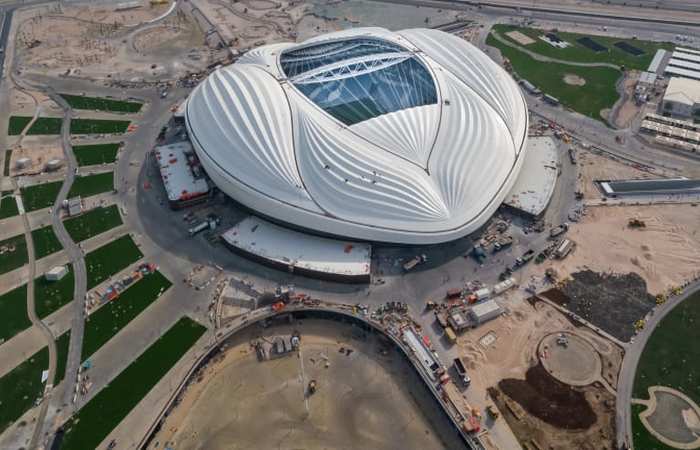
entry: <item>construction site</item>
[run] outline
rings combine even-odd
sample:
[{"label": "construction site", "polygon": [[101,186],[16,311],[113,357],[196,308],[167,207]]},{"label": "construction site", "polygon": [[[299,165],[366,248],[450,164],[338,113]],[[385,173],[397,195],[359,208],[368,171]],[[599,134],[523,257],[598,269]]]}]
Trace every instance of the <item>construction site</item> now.
[{"label": "construction site", "polygon": [[[198,448],[215,449],[232,448],[350,448],[365,447],[381,449],[420,449],[457,448],[462,445],[459,437],[418,375],[390,340],[355,325],[331,320],[298,318],[292,321],[276,319],[263,327],[254,325],[232,337],[222,345],[222,349],[197,372],[158,432],[152,439],[150,448]],[[297,344],[286,343],[290,335],[297,336]],[[269,351],[257,350],[264,345]]]}]

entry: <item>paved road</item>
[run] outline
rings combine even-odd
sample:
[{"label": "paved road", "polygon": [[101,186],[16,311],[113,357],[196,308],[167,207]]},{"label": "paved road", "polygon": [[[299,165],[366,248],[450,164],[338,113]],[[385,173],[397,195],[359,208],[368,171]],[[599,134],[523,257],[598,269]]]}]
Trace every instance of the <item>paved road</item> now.
[{"label": "paved road", "polygon": [[[57,351],[54,337],[48,326],[40,319],[36,313],[35,305],[34,286],[33,280],[36,278],[35,253],[32,233],[26,213],[22,214],[28,259],[29,272],[27,286],[27,312],[33,326],[40,329],[48,347],[49,353],[49,362],[47,388],[52,383],[55,376],[57,364]],[[48,395],[43,399],[29,449],[34,449],[42,432],[43,426],[51,396],[51,390],[47,389]]]},{"label": "paved road", "polygon": [[631,449],[632,442],[631,401],[634,381],[638,363],[645,346],[659,322],[678,305],[700,290],[700,279],[686,287],[682,295],[674,297],[655,310],[653,314],[648,319],[644,328],[634,339],[627,349],[624,357],[618,381],[616,422],[617,436],[617,442],[619,447],[626,445]]}]

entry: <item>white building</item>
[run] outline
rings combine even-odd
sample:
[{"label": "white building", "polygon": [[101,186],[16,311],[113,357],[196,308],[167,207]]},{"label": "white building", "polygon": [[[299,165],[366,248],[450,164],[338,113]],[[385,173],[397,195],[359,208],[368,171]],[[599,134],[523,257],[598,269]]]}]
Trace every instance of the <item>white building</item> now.
[{"label": "white building", "polygon": [[519,87],[507,73],[480,50],[458,37],[433,29],[412,29],[395,32],[380,28],[355,28],[312,38],[302,43],[276,43],[253,49],[229,66],[218,69],[195,89],[187,101],[185,119],[192,144],[211,180],[226,194],[261,215],[303,230],[361,240],[413,244],[429,244],[453,240],[478,229],[492,216],[510,190],[521,168],[527,140],[528,118],[527,107]]},{"label": "white building", "polygon": [[55,266],[45,273],[45,279],[51,281],[57,281],[63,278],[68,272],[67,266]]},{"label": "white building", "polygon": [[670,79],[669,83],[664,95],[662,108],[664,113],[668,113],[675,116],[689,118],[695,115],[700,117],[700,80],[696,80],[685,78],[677,78],[675,77]]}]

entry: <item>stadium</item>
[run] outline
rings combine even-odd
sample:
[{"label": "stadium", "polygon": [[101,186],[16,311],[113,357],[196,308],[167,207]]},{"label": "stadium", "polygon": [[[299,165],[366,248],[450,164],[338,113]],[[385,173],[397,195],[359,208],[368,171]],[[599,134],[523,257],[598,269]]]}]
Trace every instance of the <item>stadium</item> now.
[{"label": "stadium", "polygon": [[185,111],[186,126],[195,150],[212,181],[226,194],[263,217],[297,229],[350,239],[401,244],[432,244],[454,240],[476,230],[491,217],[511,188],[521,168],[527,136],[528,122],[527,106],[518,87],[511,77],[477,48],[458,37],[433,29],[411,29],[395,32],[379,28],[356,28],[315,37],[302,43],[278,43],[256,48],[241,56],[234,64],[216,70],[190,94]]}]

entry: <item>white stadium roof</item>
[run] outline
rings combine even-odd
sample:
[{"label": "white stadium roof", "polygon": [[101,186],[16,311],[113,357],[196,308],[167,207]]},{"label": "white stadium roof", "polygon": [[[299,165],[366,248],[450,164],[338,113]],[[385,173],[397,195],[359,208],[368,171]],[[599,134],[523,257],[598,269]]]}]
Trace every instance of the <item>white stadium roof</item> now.
[{"label": "white stadium roof", "polygon": [[204,168],[223,192],[262,215],[308,230],[357,239],[398,243],[425,244],[449,241],[475,230],[488,220],[510,189],[520,169],[528,124],[526,104],[513,78],[479,50],[461,38],[436,30],[414,29],[392,32],[379,28],[358,28],[319,36],[299,44],[273,44],[251,50],[232,65],[217,70],[198,86],[187,101],[186,121],[190,136]]}]

